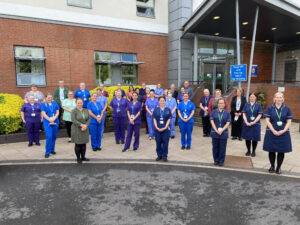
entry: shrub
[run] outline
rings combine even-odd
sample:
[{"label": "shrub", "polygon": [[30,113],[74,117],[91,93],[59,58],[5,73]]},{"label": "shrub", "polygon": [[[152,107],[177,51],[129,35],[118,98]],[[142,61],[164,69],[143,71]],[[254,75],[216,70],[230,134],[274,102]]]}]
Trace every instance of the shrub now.
[{"label": "shrub", "polygon": [[20,96],[13,94],[0,94],[0,134],[7,134],[12,133],[18,131],[21,127],[21,123],[22,121],[20,113],[21,108],[24,103],[24,101]]}]

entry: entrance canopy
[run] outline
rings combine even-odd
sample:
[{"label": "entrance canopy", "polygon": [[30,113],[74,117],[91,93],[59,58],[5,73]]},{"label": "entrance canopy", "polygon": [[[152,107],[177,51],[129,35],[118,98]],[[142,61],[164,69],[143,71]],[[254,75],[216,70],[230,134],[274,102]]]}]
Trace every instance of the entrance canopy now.
[{"label": "entrance canopy", "polygon": [[[281,44],[295,42],[299,43],[300,39],[300,10],[299,6],[293,4],[287,0],[239,0],[240,35],[241,39],[247,40],[251,40],[253,32],[256,7],[259,6],[260,10],[258,18],[258,24],[257,28],[256,41],[267,42]],[[197,33],[207,35],[212,35],[224,37],[234,38],[236,37],[235,14],[235,0],[204,0],[202,4],[197,8],[192,16],[183,26],[183,33]]]}]

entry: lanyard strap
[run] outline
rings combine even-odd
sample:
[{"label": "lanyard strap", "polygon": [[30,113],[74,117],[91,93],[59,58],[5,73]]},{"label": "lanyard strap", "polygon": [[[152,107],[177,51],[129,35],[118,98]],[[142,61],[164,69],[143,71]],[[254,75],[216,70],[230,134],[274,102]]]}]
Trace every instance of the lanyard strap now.
[{"label": "lanyard strap", "polygon": [[33,113],[34,111],[34,105],[31,105],[32,111]]},{"label": "lanyard strap", "polygon": [[208,101],[209,97],[206,98],[205,96],[205,106],[207,106]]},{"label": "lanyard strap", "polygon": [[279,121],[281,121],[282,110],[283,106],[280,110],[280,113],[278,113],[278,111],[275,105],[275,111],[277,115]]},{"label": "lanyard strap", "polygon": [[222,127],[222,120],[224,112],[224,110],[222,113],[218,112],[218,116],[219,122],[220,127]]},{"label": "lanyard strap", "polygon": [[164,110],[166,109],[163,110],[162,111],[160,107],[160,118],[163,118]]},{"label": "lanyard strap", "polygon": [[54,116],[53,105],[53,103],[51,104],[51,108],[49,104],[50,103],[47,103],[49,108],[52,115],[53,116]]},{"label": "lanyard strap", "polygon": [[184,104],[184,108],[185,112],[187,111],[188,101],[187,104]]},{"label": "lanyard strap", "polygon": [[255,109],[255,102],[252,108],[251,103],[250,105],[250,109],[252,113],[252,117],[253,115],[253,113]]},{"label": "lanyard strap", "polygon": [[80,112],[84,121],[85,121],[85,114],[83,110]]},{"label": "lanyard strap", "polygon": [[134,107],[136,103],[132,104],[132,114],[134,114]]}]

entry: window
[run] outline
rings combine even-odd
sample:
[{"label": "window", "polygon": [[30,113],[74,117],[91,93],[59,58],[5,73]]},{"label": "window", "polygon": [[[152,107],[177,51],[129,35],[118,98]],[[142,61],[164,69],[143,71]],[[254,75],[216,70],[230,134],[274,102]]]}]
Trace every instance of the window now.
[{"label": "window", "polygon": [[138,62],[137,59],[136,54],[123,53],[101,52],[96,51],[94,59],[95,61],[96,79],[96,83],[98,86],[101,82],[106,85],[114,85],[118,83],[127,84],[137,84],[137,65],[144,62]]},{"label": "window", "polygon": [[285,61],[285,65],[284,80],[286,82],[291,82],[296,81],[296,76],[297,64],[297,60],[288,60],[290,61]]},{"label": "window", "polygon": [[74,6],[86,8],[92,8],[92,0],[67,0],[67,5],[72,6]]},{"label": "window", "polygon": [[140,16],[149,17],[154,18],[155,14],[154,16],[154,0],[136,0],[137,11],[137,15]]},{"label": "window", "polygon": [[214,52],[214,48],[213,41],[209,40],[199,40],[198,47],[199,48],[198,51],[199,53],[206,54],[213,54]]},{"label": "window", "polygon": [[15,54],[16,70],[17,82],[17,86],[29,86],[34,83],[35,84],[41,86],[45,86],[46,84],[45,73],[45,65],[44,48],[30,47],[15,46]]}]

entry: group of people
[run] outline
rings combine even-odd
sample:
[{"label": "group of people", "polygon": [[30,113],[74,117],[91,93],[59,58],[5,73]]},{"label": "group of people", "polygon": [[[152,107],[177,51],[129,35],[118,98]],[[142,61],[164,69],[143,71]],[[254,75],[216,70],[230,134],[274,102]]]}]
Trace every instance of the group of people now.
[{"label": "group of people", "polygon": [[[29,142],[28,146],[39,145],[39,130],[42,121],[46,136],[46,147],[45,158],[48,158],[51,154],[55,154],[55,142],[60,121],[65,120],[69,142],[75,143],[75,152],[78,164],[88,160],[85,156],[86,146],[91,135],[91,144],[93,151],[100,151],[107,107],[111,109],[116,144],[124,144],[122,152],[126,152],[130,149],[133,133],[134,137],[133,150],[138,151],[141,122],[145,121],[149,140],[155,139],[156,143],[157,160],[168,161],[168,148],[169,140],[175,138],[175,125],[177,117],[181,135],[181,150],[191,150],[195,106],[191,99],[193,95],[193,91],[187,80],[178,94],[173,83],[167,90],[162,89],[160,84],[157,84],[156,89],[149,89],[144,82],[141,89],[130,86],[126,94],[119,83],[114,96],[108,107],[108,94],[104,89],[104,85],[100,85],[96,92],[90,93],[85,87],[85,83],[80,83],[80,88],[74,93],[66,88],[63,81],[59,81],[59,87],[54,91],[54,95],[48,93],[45,98],[43,93],[39,92],[36,86],[32,84],[32,90],[25,95],[25,102],[21,110],[21,115],[24,123],[26,124]],[[233,140],[240,140],[245,139],[247,151],[245,155],[255,157],[257,144],[261,139],[261,129],[260,120],[263,114],[262,106],[257,101],[256,93],[250,93],[248,103],[243,95],[243,90],[238,88],[235,95],[231,101],[229,113],[229,103],[222,96],[221,90],[216,89],[212,97],[208,89],[204,90],[199,104],[203,127],[203,136],[212,138],[213,159],[215,165],[223,166],[225,160],[228,135],[228,128],[231,124],[231,135]],[[284,153],[292,151],[291,140],[289,132],[292,116],[289,107],[283,104],[284,100],[283,94],[279,92],[274,95],[274,104],[268,108],[265,114],[267,126],[264,142],[263,149],[269,152],[270,167],[269,172],[281,173],[280,169],[284,158]],[[127,137],[125,138],[126,122],[127,124]],[[277,168],[274,167],[277,156]]]}]

